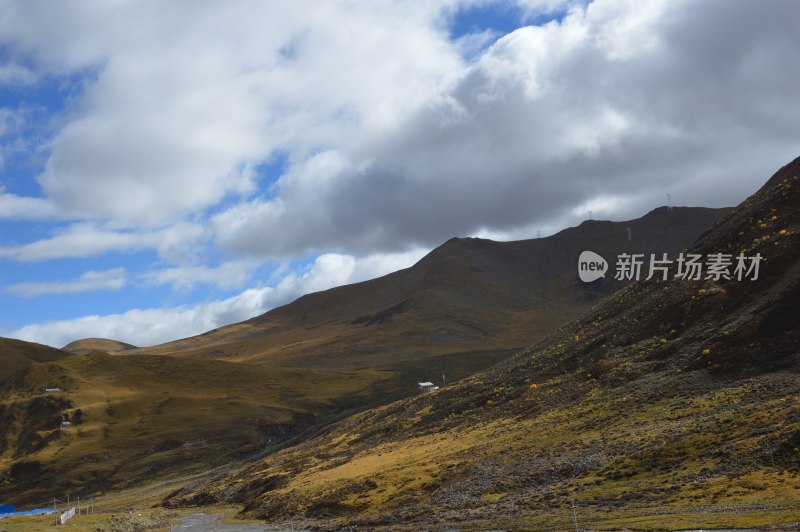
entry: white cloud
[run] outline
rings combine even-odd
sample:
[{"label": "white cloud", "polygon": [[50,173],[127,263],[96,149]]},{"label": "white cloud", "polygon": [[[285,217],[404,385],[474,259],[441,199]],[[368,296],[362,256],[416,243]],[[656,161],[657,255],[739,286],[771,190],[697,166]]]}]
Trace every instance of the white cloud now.
[{"label": "white cloud", "polygon": [[224,300],[196,305],[169,308],[135,309],[123,313],[101,316],[96,315],[27,326],[11,333],[9,337],[60,347],[78,339],[92,337],[110,338],[141,346],[157,344],[174,339],[198,334],[224,324],[244,320],[261,312],[263,296],[268,289],[249,289],[234,297]]},{"label": "white cloud", "polygon": [[280,148],[302,157],[310,151],[399,120],[407,110],[425,102],[438,85],[451,78],[460,68],[459,56],[436,26],[443,2],[413,7],[404,2],[384,1],[355,4],[347,2],[237,2],[203,4],[79,3],[67,5],[33,2],[10,6],[0,18],[0,31],[5,41],[30,54],[38,68],[56,73],[89,69],[97,74],[78,101],[72,117],[53,139],[50,158],[40,180],[45,193],[67,214],[112,221],[130,227],[163,224],[215,204],[228,195],[253,190],[252,168]]},{"label": "white cloud", "polygon": [[100,271],[90,271],[86,272],[76,279],[65,281],[27,282],[18,283],[7,286],[3,291],[28,298],[56,294],[72,294],[103,290],[120,290],[126,285],[127,277],[125,268],[115,268],[110,270]]},{"label": "white cloud", "polygon": [[[800,16],[800,3],[780,2],[767,11],[747,2],[705,2],[701,8],[690,2],[599,0],[585,7],[574,7],[561,22],[522,28],[499,39],[474,62],[398,120],[388,121],[316,155],[295,162],[277,184],[273,198],[245,200],[213,218],[216,243],[237,252],[266,257],[338,248],[352,252],[389,251],[416,243],[432,246],[452,236],[480,233],[525,235],[521,229],[579,222],[587,205],[605,203],[604,216],[624,216],[632,211],[645,212],[663,203],[666,192],[695,205],[724,206],[738,203],[780,165],[796,156],[800,130],[800,97],[788,72],[800,72],[800,37],[785,21]],[[252,239],[254,232],[269,234],[270,238]],[[612,206],[603,199],[618,198]]]},{"label": "white cloud", "polygon": [[0,219],[27,220],[46,219],[55,217],[57,212],[52,203],[44,199],[40,198],[19,196],[5,192],[3,187],[0,185]]},{"label": "white cloud", "polygon": [[[19,108],[0,107],[0,176],[5,168],[6,160],[11,156],[25,150],[28,144],[21,134],[26,124],[26,119],[29,111],[24,105]],[[17,204],[28,199],[14,196],[3,198],[6,194],[4,186],[0,185],[0,218],[17,216],[21,219],[26,219],[27,214],[24,210],[16,209],[2,206],[14,200]],[[0,65],[0,87],[11,83],[3,80],[3,67]],[[47,216],[53,215],[49,212]]]},{"label": "white cloud", "polygon": [[39,76],[31,69],[18,64],[10,63],[4,65],[0,65],[0,84],[5,85],[29,85],[38,80]]},{"label": "white cloud", "polygon": [[[34,1],[9,5],[0,16],[0,34],[9,47],[29,59],[37,75],[90,72],[48,148],[50,155],[40,181],[49,202],[35,207],[46,215],[54,204],[61,214],[104,226],[138,231],[215,213],[215,241],[233,252],[279,259],[338,249],[357,254],[434,245],[454,235],[513,232],[530,225],[547,225],[598,196],[641,198],[655,187],[711,205],[733,204],[757,187],[756,181],[795,154],[800,131],[794,73],[800,68],[800,42],[790,22],[800,14],[797,2],[775,2],[768,11],[746,1],[672,2],[517,0],[531,21],[540,14],[569,10],[561,21],[520,29],[499,39],[472,62],[462,60],[465,49],[480,50],[488,41],[480,33],[450,42],[446,21],[466,8],[490,2],[449,0],[414,3],[397,0],[313,3],[233,2],[202,5],[122,2],[43,5]],[[277,151],[287,154],[287,171],[274,187],[260,181],[255,169]],[[7,217],[22,216],[20,207],[0,207]],[[19,205],[24,198],[8,197],[4,203]]]},{"label": "white cloud", "polygon": [[75,224],[67,227],[53,237],[21,245],[0,247],[0,257],[6,257],[22,262],[31,262],[44,261],[62,258],[84,258],[111,252],[132,252],[147,249],[156,249],[161,256],[177,262],[183,262],[192,258],[197,252],[195,247],[204,236],[203,228],[197,224],[181,223],[153,231],[121,231],[104,228],[89,224]]},{"label": "white cloud", "polygon": [[587,4],[589,0],[517,0],[515,3],[524,9],[528,18],[533,18],[539,15],[561,11],[566,11],[570,8]]},{"label": "white cloud", "polygon": [[147,285],[152,286],[170,285],[175,289],[181,291],[189,290],[199,284],[206,284],[225,289],[239,288],[247,282],[257,263],[237,261],[225,263],[215,268],[204,266],[185,266],[169,268],[142,274],[141,278]]},{"label": "white cloud", "polygon": [[276,285],[274,290],[266,298],[270,306],[276,306],[307,293],[325,290],[337,286],[359,282],[377,277],[411,266],[429,251],[422,248],[416,248],[405,252],[386,254],[374,254],[358,258],[350,255],[335,253],[329,253],[318,256],[310,267],[299,273],[293,272],[287,273]]},{"label": "white cloud", "polygon": [[326,254],[319,257],[303,272],[287,272],[271,286],[250,288],[235,296],[222,300],[168,308],[135,309],[123,313],[100,316],[96,315],[25,326],[8,334],[10,337],[59,347],[78,339],[92,337],[110,338],[141,346],[152,345],[198,334],[225,325],[248,319],[291,301],[304,294],[373,278],[410,266],[426,253],[422,248],[405,252],[383,255],[376,254],[360,258],[339,254]]}]

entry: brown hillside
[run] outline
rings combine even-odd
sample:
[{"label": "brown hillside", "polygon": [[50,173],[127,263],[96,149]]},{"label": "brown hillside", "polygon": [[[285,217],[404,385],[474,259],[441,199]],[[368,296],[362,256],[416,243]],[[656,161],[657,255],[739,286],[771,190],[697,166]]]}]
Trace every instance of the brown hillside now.
[{"label": "brown hillside", "polygon": [[654,280],[634,283],[532,347],[491,368],[441,390],[361,413],[335,425],[324,435],[278,453],[240,471],[175,495],[168,503],[183,505],[219,501],[243,503],[246,515],[279,521],[289,514],[323,530],[354,524],[372,529],[412,530],[446,528],[536,530],[571,529],[576,518],[581,527],[602,530],[644,530],[764,527],[779,524],[786,530],[800,527],[800,292],[800,162],[799,158],[780,170],[761,190],[728,215],[690,249],[697,253],[762,254],[763,259],[758,280]]}]

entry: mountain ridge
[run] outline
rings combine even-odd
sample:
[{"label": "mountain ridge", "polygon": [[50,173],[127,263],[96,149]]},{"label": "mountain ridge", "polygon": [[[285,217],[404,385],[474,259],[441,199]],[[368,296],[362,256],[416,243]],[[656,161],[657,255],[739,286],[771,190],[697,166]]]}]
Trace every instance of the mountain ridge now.
[{"label": "mountain ridge", "polygon": [[[453,238],[432,251],[413,266],[379,278],[305,295],[290,303],[243,322],[219,328],[198,336],[133,351],[154,354],[209,354],[195,350],[198,339],[219,351],[221,345],[242,338],[250,339],[260,335],[262,341],[270,343],[270,334],[293,328],[312,329],[333,325],[376,324],[368,319],[392,308],[385,322],[419,305],[447,305],[453,312],[467,310],[465,318],[469,322],[470,309],[479,306],[490,308],[498,306],[513,310],[525,310],[535,306],[546,312],[550,325],[576,315],[570,307],[577,301],[559,301],[563,292],[575,292],[587,305],[622,285],[609,280],[592,285],[577,285],[572,270],[582,247],[594,245],[615,252],[624,250],[676,252],[703,232],[693,227],[708,228],[726,209],[676,207],[655,209],[642,218],[620,222],[588,221],[576,228],[569,228],[549,237],[508,242],[502,242],[473,238]],[[450,323],[445,324],[473,342],[484,339],[468,326]],[[349,343],[358,344],[358,329],[347,331]],[[634,241],[626,241],[626,227],[634,228]],[[250,361],[261,355],[248,348]],[[275,345],[281,352],[288,342],[279,341]],[[507,325],[497,335],[504,334],[509,331]],[[261,343],[262,355],[270,355]],[[422,334],[433,335],[431,328]],[[223,356],[230,356],[222,346]]]},{"label": "mountain ridge", "polygon": [[697,281],[678,278],[675,263],[666,282],[656,278],[631,284],[529,348],[485,370],[441,389],[360,413],[329,428],[327,433],[232,473],[172,494],[165,504],[183,506],[221,502],[243,504],[243,515],[280,522],[285,515],[303,516],[311,526],[326,531],[349,525],[392,530],[444,529],[449,526],[542,530],[571,528],[574,520],[601,529],[755,528],[783,523],[786,527],[800,526],[800,322],[800,203],[800,157],[779,170],[760,190],[723,218],[686,251],[706,255],[720,253],[764,256],[758,280],[703,278]]}]

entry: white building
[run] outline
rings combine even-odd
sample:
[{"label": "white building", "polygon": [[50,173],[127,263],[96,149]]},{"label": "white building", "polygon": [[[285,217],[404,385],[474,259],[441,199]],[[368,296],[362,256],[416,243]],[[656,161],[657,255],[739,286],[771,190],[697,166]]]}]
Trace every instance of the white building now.
[{"label": "white building", "polygon": [[418,384],[418,388],[420,392],[431,392],[439,389],[437,388],[439,387],[435,386],[432,382],[419,382]]}]

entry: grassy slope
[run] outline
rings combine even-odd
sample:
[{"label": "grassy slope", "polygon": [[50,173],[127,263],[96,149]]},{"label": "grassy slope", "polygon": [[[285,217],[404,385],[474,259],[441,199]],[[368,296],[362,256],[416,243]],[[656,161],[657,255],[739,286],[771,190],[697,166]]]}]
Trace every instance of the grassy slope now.
[{"label": "grassy slope", "polygon": [[488,370],[432,394],[411,398],[360,414],[336,425],[325,435],[271,456],[259,463],[182,492],[168,500],[174,505],[227,501],[245,503],[245,516],[275,519],[295,514],[315,518],[321,528],[334,528],[345,523],[410,530],[458,524],[471,528],[499,526],[515,529],[555,529],[571,527],[570,504],[576,500],[582,526],[611,530],[626,527],[649,529],[754,526],[800,522],[800,353],[800,241],[800,158],[779,171],[760,192],[749,199],[692,247],[696,252],[759,252],[766,258],[759,281],[651,281],[630,286],[533,347]]},{"label": "grassy slope", "polygon": [[[120,357],[97,352],[86,355],[71,355],[50,363],[33,365],[6,389],[0,408],[4,444],[0,470],[10,471],[0,486],[2,498],[13,502],[45,499],[55,493],[68,492],[90,494],[149,480],[152,476],[203,469],[247,456],[312,424],[320,417],[331,415],[335,409],[333,402],[349,397],[362,401],[375,400],[364,391],[386,376],[379,371],[368,370],[335,372],[257,367],[217,360],[193,360],[156,356]],[[64,391],[56,396],[41,397],[42,386],[57,385]],[[57,430],[62,414],[74,424],[67,430]],[[11,467],[16,462],[18,468],[15,475]],[[20,464],[35,464],[20,469]]]}]

